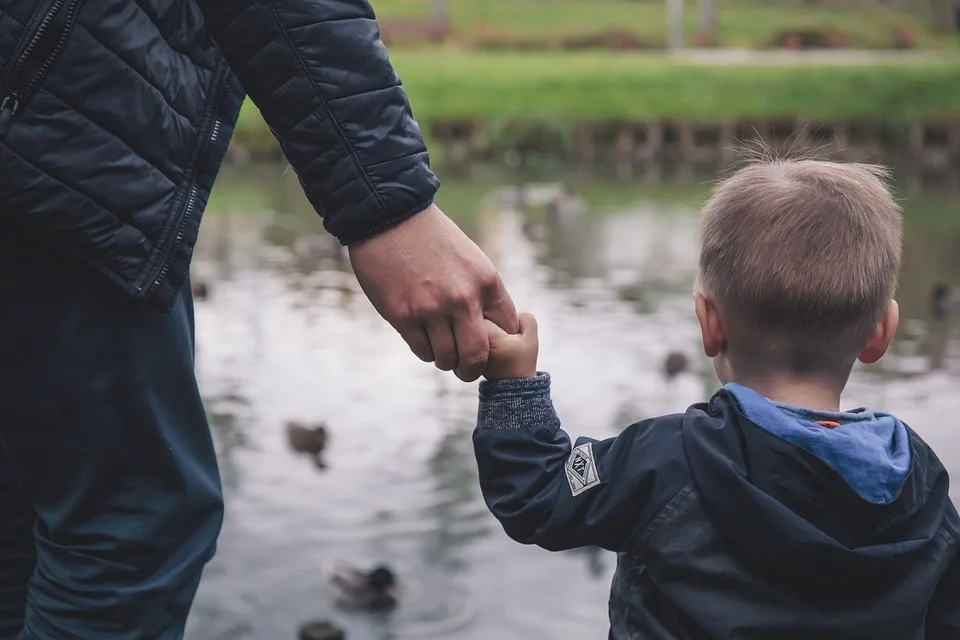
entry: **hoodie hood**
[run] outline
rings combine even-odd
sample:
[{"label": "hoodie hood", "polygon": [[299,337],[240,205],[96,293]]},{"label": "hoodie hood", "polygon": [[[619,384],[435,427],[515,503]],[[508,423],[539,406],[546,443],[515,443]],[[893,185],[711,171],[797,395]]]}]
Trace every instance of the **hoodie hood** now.
[{"label": "hoodie hood", "polygon": [[[947,474],[939,460],[920,438],[894,416],[861,410],[827,415],[773,403],[744,386],[732,385],[719,391],[708,404],[689,411],[684,421],[684,445],[698,492],[712,523],[740,558],[753,566],[756,572],[779,584],[795,584],[810,597],[850,597],[851,589],[858,593],[887,589],[898,583],[936,540],[949,506]],[[822,426],[817,421],[841,425]]]},{"label": "hoodie hood", "polygon": [[724,387],[737,403],[742,414],[750,421],[789,443],[801,447],[834,469],[861,498],[868,502],[879,504],[889,503],[897,497],[910,469],[910,444],[905,425],[892,415],[872,412],[862,408],[847,412],[824,412],[773,402],[751,389],[732,382]]}]

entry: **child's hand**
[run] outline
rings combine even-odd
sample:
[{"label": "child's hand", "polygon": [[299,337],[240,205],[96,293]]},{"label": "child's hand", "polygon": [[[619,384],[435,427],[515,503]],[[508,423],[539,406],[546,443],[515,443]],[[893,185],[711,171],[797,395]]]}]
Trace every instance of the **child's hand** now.
[{"label": "child's hand", "polygon": [[526,313],[519,313],[520,331],[517,335],[508,334],[490,320],[485,320],[490,346],[489,360],[483,375],[487,380],[495,380],[517,378],[531,378],[537,376],[537,362],[539,345],[536,320],[533,315]]}]

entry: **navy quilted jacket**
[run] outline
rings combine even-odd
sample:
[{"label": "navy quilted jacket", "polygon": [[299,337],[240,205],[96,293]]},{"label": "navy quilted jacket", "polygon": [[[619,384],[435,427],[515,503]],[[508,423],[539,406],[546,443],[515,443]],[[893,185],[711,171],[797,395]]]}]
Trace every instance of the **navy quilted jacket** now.
[{"label": "navy quilted jacket", "polygon": [[260,109],[328,230],[346,245],[370,237],[430,205],[438,186],[417,124],[379,36],[372,8],[363,0],[0,0],[0,201],[6,233],[22,233],[44,251],[56,246],[82,258],[133,298],[159,309],[169,309],[187,273],[203,210],[231,136],[245,90]]}]

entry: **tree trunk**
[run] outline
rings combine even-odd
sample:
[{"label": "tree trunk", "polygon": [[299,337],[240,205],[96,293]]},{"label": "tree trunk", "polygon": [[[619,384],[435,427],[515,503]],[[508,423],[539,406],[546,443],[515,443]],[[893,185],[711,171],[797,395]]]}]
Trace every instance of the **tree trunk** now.
[{"label": "tree trunk", "polygon": [[684,47],[683,0],[667,0],[668,6],[668,23],[669,45],[672,50],[681,49]]},{"label": "tree trunk", "polygon": [[709,36],[713,36],[716,28],[717,18],[717,0],[699,0],[699,27],[702,33]]},{"label": "tree trunk", "polygon": [[932,31],[937,34],[943,35],[952,31],[954,27],[954,13],[955,0],[931,0],[930,4],[931,16],[931,23]]}]

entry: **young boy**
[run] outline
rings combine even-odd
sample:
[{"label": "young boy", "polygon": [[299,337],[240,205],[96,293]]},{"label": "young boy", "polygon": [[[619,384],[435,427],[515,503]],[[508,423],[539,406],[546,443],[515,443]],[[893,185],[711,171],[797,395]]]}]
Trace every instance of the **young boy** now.
[{"label": "young boy", "polygon": [[523,315],[520,335],[507,335],[490,323],[491,358],[481,388],[475,446],[484,500],[512,539],[552,550],[594,545],[620,553],[610,600],[611,639],[907,640],[960,638],[960,520],[948,494],[948,474],[928,444],[893,415],[862,409],[840,412],[840,396],[856,359],[875,363],[888,349],[899,319],[893,295],[901,260],[901,215],[878,167],[827,162],[775,160],[754,163],[717,186],[703,211],[699,274],[694,300],[704,348],[724,386],[708,403],[693,405],[684,413],[645,420],[604,441],[581,438],[573,446],[552,408],[549,374],[537,371],[538,340],[534,317]]}]

